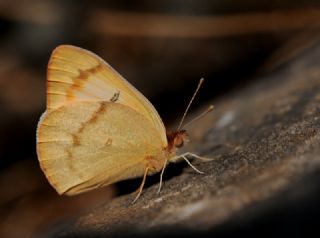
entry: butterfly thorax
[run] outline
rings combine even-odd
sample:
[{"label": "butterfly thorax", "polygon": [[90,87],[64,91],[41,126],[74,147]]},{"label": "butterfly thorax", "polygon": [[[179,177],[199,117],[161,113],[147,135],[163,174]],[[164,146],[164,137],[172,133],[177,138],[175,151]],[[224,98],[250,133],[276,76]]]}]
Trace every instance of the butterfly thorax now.
[{"label": "butterfly thorax", "polygon": [[178,130],[180,131],[176,131],[167,133],[168,146],[162,150],[159,154],[146,157],[146,165],[149,169],[148,175],[151,175],[158,172],[162,170],[163,167],[166,162],[165,161],[169,162],[173,162],[169,159],[176,156],[176,152],[178,148],[181,148],[184,144],[188,142],[188,136],[185,130]]}]

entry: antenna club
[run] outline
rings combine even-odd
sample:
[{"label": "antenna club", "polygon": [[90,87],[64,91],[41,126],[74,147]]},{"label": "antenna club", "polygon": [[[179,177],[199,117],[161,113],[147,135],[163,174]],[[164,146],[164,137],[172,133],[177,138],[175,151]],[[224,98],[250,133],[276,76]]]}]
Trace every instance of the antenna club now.
[{"label": "antenna club", "polygon": [[214,107],[213,105],[210,105],[209,108],[202,113],[198,116],[193,119],[184,125],[184,127],[186,127],[191,124],[195,121],[199,120],[201,118],[207,114],[208,113],[212,111]]}]

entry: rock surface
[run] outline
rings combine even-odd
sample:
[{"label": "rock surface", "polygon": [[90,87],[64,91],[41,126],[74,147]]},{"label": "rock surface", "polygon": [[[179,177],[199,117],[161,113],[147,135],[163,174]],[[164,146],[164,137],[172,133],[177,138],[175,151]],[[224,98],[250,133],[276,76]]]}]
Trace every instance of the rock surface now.
[{"label": "rock surface", "polygon": [[[246,234],[267,235],[282,234],[299,234],[299,231],[307,231],[317,222],[311,218],[319,213],[320,208],[316,208],[320,189],[317,185],[320,180],[320,62],[320,44],[304,52],[299,58],[287,65],[283,65],[254,83],[232,94],[214,102],[216,110],[204,119],[192,125],[189,131],[192,141],[187,149],[215,160],[208,162],[193,160],[194,165],[206,174],[198,174],[184,163],[170,165],[165,174],[165,180],[161,194],[157,195],[158,175],[152,176],[138,201],[134,205],[130,204],[136,194],[130,193],[119,196],[112,201],[72,220],[59,224],[45,235],[55,237],[85,237],[144,236],[163,237],[167,235],[184,236],[197,236],[202,237],[216,235],[224,236]],[[139,185],[140,179],[123,183],[119,186]],[[308,220],[301,221],[300,216]]]}]

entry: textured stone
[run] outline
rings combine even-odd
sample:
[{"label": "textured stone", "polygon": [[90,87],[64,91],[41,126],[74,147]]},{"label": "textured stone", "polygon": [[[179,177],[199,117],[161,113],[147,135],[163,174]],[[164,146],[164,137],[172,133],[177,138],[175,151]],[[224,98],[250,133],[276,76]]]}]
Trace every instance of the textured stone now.
[{"label": "textured stone", "polygon": [[[216,109],[212,114],[192,125],[189,131],[192,139],[187,149],[215,160],[208,162],[192,161],[205,175],[198,174],[184,163],[170,165],[165,174],[165,180],[161,194],[157,196],[158,174],[152,177],[135,205],[130,204],[135,194],[131,193],[122,195],[105,205],[57,226],[46,234],[56,237],[93,236],[146,236],[161,237],[169,234],[179,236],[205,235],[258,234],[267,230],[266,234],[286,234],[286,226],[288,232],[294,232],[299,228],[291,224],[296,224],[299,214],[307,215],[302,208],[307,204],[303,201],[317,204],[313,198],[319,198],[319,189],[315,184],[320,181],[319,171],[320,164],[320,64],[320,46],[318,45],[307,51],[297,59],[289,64],[280,67],[244,88],[213,102]],[[121,188],[131,184],[139,185],[140,179],[122,183]],[[301,223],[300,229],[306,228],[306,223]],[[285,228],[276,233],[275,227]],[[310,214],[315,211],[309,203]]]}]

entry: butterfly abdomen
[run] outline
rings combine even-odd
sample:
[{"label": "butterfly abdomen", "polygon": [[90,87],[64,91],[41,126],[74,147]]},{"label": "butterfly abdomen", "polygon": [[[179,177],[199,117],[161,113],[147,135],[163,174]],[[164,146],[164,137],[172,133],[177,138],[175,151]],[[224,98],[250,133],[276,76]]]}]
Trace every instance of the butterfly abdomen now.
[{"label": "butterfly abdomen", "polygon": [[156,173],[162,170],[162,169],[165,164],[166,159],[168,158],[166,154],[162,152],[157,155],[147,156],[145,158],[146,165],[144,166],[149,168],[148,175],[151,175]]}]

